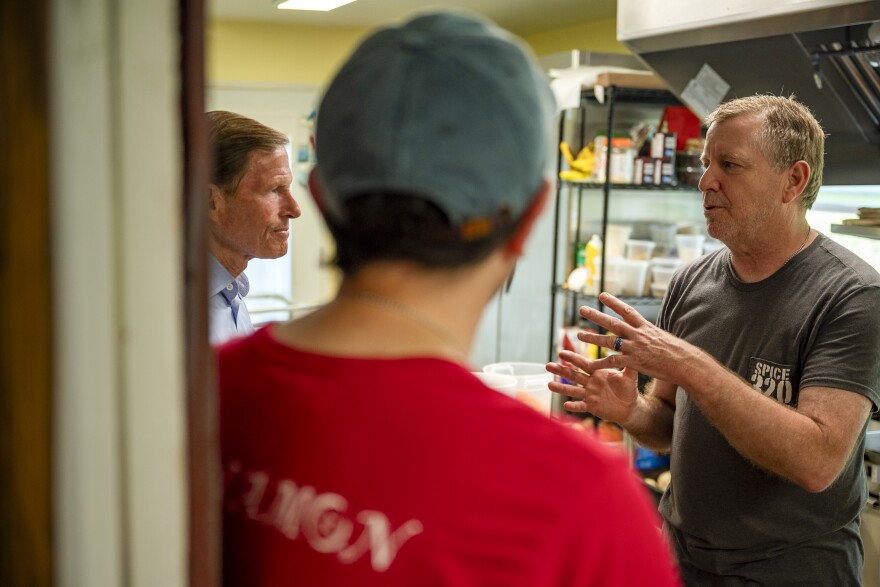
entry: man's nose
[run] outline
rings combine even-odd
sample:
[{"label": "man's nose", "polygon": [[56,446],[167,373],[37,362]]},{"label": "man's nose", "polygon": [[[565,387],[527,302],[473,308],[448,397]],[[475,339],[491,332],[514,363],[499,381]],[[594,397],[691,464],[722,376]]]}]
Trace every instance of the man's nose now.
[{"label": "man's nose", "polygon": [[292,218],[297,218],[301,216],[301,209],[299,205],[293,196],[291,192],[288,192],[288,195],[285,200],[285,206],[283,210],[285,216]]},{"label": "man's nose", "polygon": [[717,181],[712,166],[705,167],[698,184],[699,189],[702,193],[706,193],[708,191],[717,191]]}]

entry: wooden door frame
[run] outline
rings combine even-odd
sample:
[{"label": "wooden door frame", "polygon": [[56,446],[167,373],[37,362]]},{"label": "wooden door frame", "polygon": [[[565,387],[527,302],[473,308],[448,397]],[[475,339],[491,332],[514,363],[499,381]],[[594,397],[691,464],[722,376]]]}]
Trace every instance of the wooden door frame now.
[{"label": "wooden door frame", "polygon": [[220,556],[221,544],[220,511],[221,497],[214,366],[214,355],[207,338],[207,211],[205,195],[209,172],[209,159],[204,112],[205,108],[204,39],[205,19],[204,0],[180,0],[182,51],[181,71],[182,93],[181,100],[184,147],[184,210],[186,341],[188,466],[189,490],[189,578],[191,587],[212,587],[221,585]]},{"label": "wooden door frame", "polygon": [[0,290],[5,293],[7,310],[0,322],[0,586],[51,586],[53,574],[52,513],[52,397],[53,371],[52,326],[52,281],[50,255],[48,96],[48,16],[46,0],[26,2],[0,2],[0,124],[0,236]]},{"label": "wooden door frame", "polygon": [[[25,304],[6,313],[0,323],[0,586],[52,586],[56,567],[53,545],[53,380],[54,372],[51,231],[50,138],[49,134],[48,7],[46,0],[0,3],[0,124],[0,210],[0,288],[7,293],[8,303]],[[182,206],[185,216],[186,254],[180,269],[185,282],[189,507],[189,585],[196,587],[220,586],[220,485],[212,352],[207,342],[205,211],[203,195],[207,179],[207,148],[204,133],[204,0],[179,0],[181,47],[181,111],[185,159]]]}]

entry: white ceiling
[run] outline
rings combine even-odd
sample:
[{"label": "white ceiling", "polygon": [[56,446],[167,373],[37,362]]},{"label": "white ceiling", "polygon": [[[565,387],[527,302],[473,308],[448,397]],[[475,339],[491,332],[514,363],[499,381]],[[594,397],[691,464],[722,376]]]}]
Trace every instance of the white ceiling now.
[{"label": "white ceiling", "polygon": [[411,0],[359,0],[328,12],[277,10],[272,0],[207,0],[207,17],[215,19],[259,21],[320,26],[355,27],[371,27],[399,20],[415,12],[438,7],[451,7],[462,8],[485,15],[501,26],[521,36],[557,29],[592,21],[615,18],[617,0],[467,0],[449,1]]}]

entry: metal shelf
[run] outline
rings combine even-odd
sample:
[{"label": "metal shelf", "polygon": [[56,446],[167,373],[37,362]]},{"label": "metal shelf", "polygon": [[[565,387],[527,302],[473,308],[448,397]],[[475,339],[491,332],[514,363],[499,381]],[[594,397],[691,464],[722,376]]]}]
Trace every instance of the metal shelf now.
[{"label": "metal shelf", "polygon": [[880,239],[880,226],[859,226],[851,225],[831,224],[831,232],[845,235],[856,236],[874,239]]},{"label": "metal shelf", "polygon": [[[589,306],[611,316],[619,317],[617,314],[599,302],[598,296],[568,289],[562,285],[556,285],[552,288],[554,295],[563,295],[569,308],[568,324],[575,324],[584,320],[577,314],[576,308],[580,306]],[[646,296],[615,296],[630,306],[644,318],[651,322],[656,322],[662,302],[662,298]]]},{"label": "metal shelf", "polygon": [[[597,234],[601,235],[604,252],[607,230],[609,203],[612,192],[658,192],[658,198],[675,192],[682,193],[699,193],[698,187],[690,185],[668,185],[616,184],[611,182],[611,156],[605,158],[605,182],[558,180],[556,184],[556,197],[554,201],[554,224],[552,270],[553,282],[559,283],[560,247],[582,241],[581,222],[584,192],[595,191],[601,193],[601,208],[590,208],[589,213],[595,215],[601,224]],[[663,106],[682,104],[669,90],[621,87],[611,84],[598,93],[591,90],[581,91],[581,107],[585,110],[573,120],[580,126],[578,144],[586,144],[587,110],[604,109],[596,114],[595,122],[605,127],[605,137],[613,137],[615,128],[615,108],[623,104],[653,107],[660,114]],[[551,296],[550,319],[550,346],[548,354],[551,361],[555,354],[557,303],[561,302],[564,322],[577,320],[577,305],[587,305],[610,314],[596,296],[567,290],[557,286]],[[656,321],[662,299],[645,296],[622,298],[624,302],[633,307],[649,321]],[[563,194],[569,205],[575,200],[573,215],[563,221],[561,214]],[[558,134],[561,140],[565,133],[565,117],[560,117]],[[557,156],[557,177],[563,166],[561,157]],[[571,267],[576,265],[576,252],[572,251]],[[573,234],[569,234],[569,226],[576,226]],[[564,298],[560,301],[559,294],[564,294]]]},{"label": "metal shelf", "polygon": [[[552,287],[554,293],[568,296],[584,302],[584,305],[597,305],[599,296],[569,289],[563,285],[556,285]],[[658,306],[662,303],[662,298],[649,296],[615,296],[623,302],[634,307],[643,306]]]},{"label": "metal shelf", "polygon": [[[612,183],[611,186],[614,190],[658,191],[686,191],[699,192],[698,186],[692,185],[665,185],[643,184],[626,184]],[[600,183],[584,181],[576,181],[559,179],[559,184],[579,189],[588,189],[601,190],[606,187],[606,183]]]},{"label": "metal shelf", "polygon": [[[648,88],[629,88],[614,85],[614,86],[605,86],[606,96],[609,89],[613,89],[613,100],[622,103],[632,103],[663,106],[666,105],[680,105],[681,103],[678,99],[671,91]],[[581,100],[582,104],[590,102],[597,102],[604,105],[608,98],[600,100],[591,87],[582,91]]]}]

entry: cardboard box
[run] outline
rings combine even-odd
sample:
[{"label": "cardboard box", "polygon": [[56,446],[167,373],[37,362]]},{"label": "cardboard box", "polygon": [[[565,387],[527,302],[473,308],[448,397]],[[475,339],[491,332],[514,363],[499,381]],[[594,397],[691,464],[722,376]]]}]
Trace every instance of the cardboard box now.
[{"label": "cardboard box", "polygon": [[653,185],[675,185],[674,164],[670,162],[666,162],[662,159],[654,159],[654,166]]},{"label": "cardboard box", "polygon": [[634,171],[633,184],[652,184],[654,180],[654,175],[655,163],[653,159],[647,156],[637,157],[634,163]]},{"label": "cardboard box", "polygon": [[675,157],[677,140],[676,133],[670,133],[666,132],[664,138],[663,159],[668,162],[674,162]]},{"label": "cardboard box", "polygon": [[597,80],[598,84],[604,86],[615,86],[627,88],[668,90],[667,84],[654,74],[649,72],[641,73],[606,72],[598,75]]},{"label": "cardboard box", "polygon": [[650,157],[657,159],[661,159],[666,162],[674,162],[675,156],[676,137],[675,133],[670,133],[656,132],[653,136],[650,145]]}]

